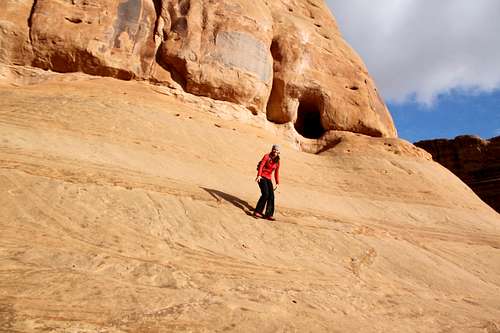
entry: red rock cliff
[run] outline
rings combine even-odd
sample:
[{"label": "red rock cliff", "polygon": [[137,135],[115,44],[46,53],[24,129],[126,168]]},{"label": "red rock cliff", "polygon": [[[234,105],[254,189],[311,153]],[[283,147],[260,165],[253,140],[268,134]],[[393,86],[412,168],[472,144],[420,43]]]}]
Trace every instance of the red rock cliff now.
[{"label": "red rock cliff", "polygon": [[452,140],[442,139],[421,141],[414,144],[417,146],[424,149],[432,155],[434,160],[438,162],[447,168],[455,174],[475,191],[477,195],[498,212],[500,212],[500,137],[495,137],[488,140],[484,140],[475,136],[465,136],[459,136]]}]

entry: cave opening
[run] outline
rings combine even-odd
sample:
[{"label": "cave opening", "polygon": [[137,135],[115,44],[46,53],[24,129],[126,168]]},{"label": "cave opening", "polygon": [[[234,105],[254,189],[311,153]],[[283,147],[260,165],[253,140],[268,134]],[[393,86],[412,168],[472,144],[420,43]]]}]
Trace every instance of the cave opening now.
[{"label": "cave opening", "polygon": [[301,99],[299,103],[297,114],[297,118],[295,122],[294,126],[297,132],[304,137],[310,139],[320,139],[325,132],[325,130],[321,122],[321,113],[317,101],[310,99]]},{"label": "cave opening", "polygon": [[283,60],[283,56],[281,50],[281,48],[278,41],[276,39],[272,41],[270,49],[274,62],[280,62]]}]

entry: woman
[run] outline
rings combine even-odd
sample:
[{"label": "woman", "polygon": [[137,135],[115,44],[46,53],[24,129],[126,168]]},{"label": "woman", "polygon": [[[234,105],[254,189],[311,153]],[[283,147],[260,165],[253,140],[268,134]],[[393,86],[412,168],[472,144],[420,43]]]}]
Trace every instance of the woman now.
[{"label": "woman", "polygon": [[[258,173],[256,179],[261,191],[261,196],[254,211],[254,217],[259,218],[265,218],[272,221],[276,220],[273,216],[274,212],[274,191],[279,187],[279,175],[280,159],[279,155],[280,153],[279,146],[275,144],[269,154],[264,155],[258,166]],[[273,171],[275,176],[276,186],[273,188],[272,177]],[[264,208],[266,208],[264,213],[263,214]]]}]

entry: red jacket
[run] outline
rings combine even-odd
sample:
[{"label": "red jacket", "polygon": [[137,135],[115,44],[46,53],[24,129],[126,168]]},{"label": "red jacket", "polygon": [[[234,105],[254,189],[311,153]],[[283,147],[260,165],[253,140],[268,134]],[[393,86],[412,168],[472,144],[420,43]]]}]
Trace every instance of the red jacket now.
[{"label": "red jacket", "polygon": [[280,164],[279,160],[276,164],[270,157],[268,153],[262,158],[258,172],[258,176],[260,176],[268,179],[271,180],[273,171],[275,176],[276,184],[279,184],[279,170]]}]

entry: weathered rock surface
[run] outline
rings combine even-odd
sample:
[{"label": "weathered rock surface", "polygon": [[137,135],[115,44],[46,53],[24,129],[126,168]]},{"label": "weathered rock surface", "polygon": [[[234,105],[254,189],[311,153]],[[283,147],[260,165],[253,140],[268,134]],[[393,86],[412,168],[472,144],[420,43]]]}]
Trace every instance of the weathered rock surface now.
[{"label": "weathered rock surface", "polygon": [[[392,120],[361,60],[346,44],[322,1],[71,0],[0,1],[0,309],[0,331],[10,332],[274,332],[278,331],[349,332],[458,332],[497,331],[500,326],[500,218],[459,179],[431,159],[425,151],[397,138]],[[272,142],[282,144],[282,185],[277,197],[277,223],[264,222],[248,216],[259,193],[254,181],[256,162]],[[296,146],[319,155],[297,152]]]},{"label": "weathered rock surface", "polygon": [[484,140],[476,136],[463,135],[451,140],[441,139],[420,141],[414,144],[424,149],[432,155],[433,159],[450,170],[475,191],[475,193],[498,212],[500,212],[500,137],[495,137],[488,140]]},{"label": "weathered rock surface", "polygon": [[266,5],[262,0],[252,1],[239,0],[233,1],[204,1],[198,2],[182,0],[182,1],[164,1],[159,26],[164,28],[160,31],[160,35],[165,41],[160,45],[159,60],[169,69],[175,71],[187,91],[200,95],[239,103],[256,111],[264,111],[272,82],[272,60],[270,49],[273,27],[272,15]]},{"label": "weathered rock surface", "polygon": [[[400,139],[371,137],[352,133],[335,133],[335,145],[318,155],[301,153],[279,135],[280,126],[254,126],[266,117],[251,115],[244,107],[141,83],[73,74],[48,74],[44,83],[19,78],[14,85],[0,85],[0,332],[10,332],[305,332],[496,332],[500,327],[500,217],[453,174],[430,159],[429,154]],[[247,216],[260,194],[254,181],[256,161],[274,142],[282,145],[281,188],[276,195],[277,221],[272,223]],[[248,115],[246,122],[232,115]]]},{"label": "weathered rock surface", "polygon": [[0,3],[0,63],[19,65],[30,65],[34,58],[30,36],[31,14],[33,7],[33,0],[5,0]]},{"label": "weathered rock surface", "polygon": [[59,72],[72,72],[79,71],[91,74],[109,76],[125,79],[137,78],[148,78],[155,56],[154,32],[156,19],[156,12],[152,2],[148,0],[128,0],[124,1],[108,0],[63,1],[59,0],[36,0],[31,18],[31,30],[30,34],[35,55],[34,66]]},{"label": "weathered rock surface", "polygon": [[293,122],[298,132],[307,138],[318,138],[327,130],[344,130],[376,136],[395,137],[396,132],[390,116],[362,62],[356,54],[341,37],[335,22],[322,1],[294,2],[272,1],[272,12],[274,19],[274,32],[271,50],[274,60],[274,76],[273,87],[268,105],[268,118],[276,122]]},{"label": "weathered rock surface", "polygon": [[74,0],[70,1],[56,0],[7,0],[0,3],[0,62],[9,65],[30,65],[58,72],[80,72],[123,79],[149,80],[159,84],[179,87],[190,93],[243,105],[254,113],[265,113],[271,122],[291,124],[297,141],[307,139],[320,139],[330,130],[347,131],[381,137],[397,137],[396,131],[390,115],[363,63],[341,37],[335,22],[323,1],[222,0],[218,1],[162,0]]}]

